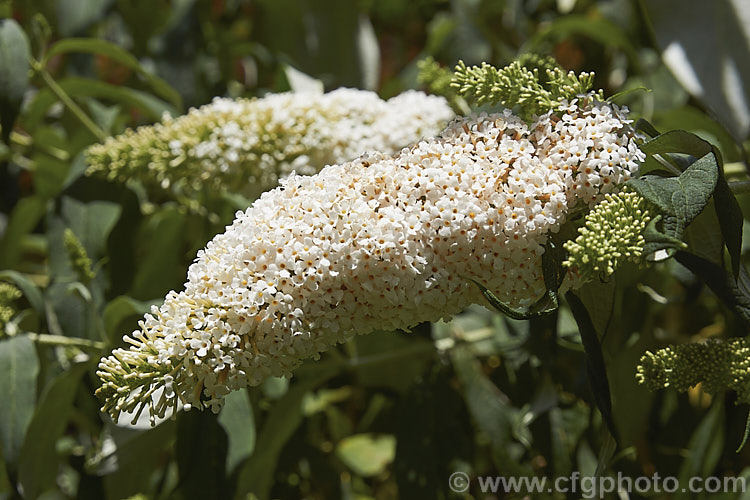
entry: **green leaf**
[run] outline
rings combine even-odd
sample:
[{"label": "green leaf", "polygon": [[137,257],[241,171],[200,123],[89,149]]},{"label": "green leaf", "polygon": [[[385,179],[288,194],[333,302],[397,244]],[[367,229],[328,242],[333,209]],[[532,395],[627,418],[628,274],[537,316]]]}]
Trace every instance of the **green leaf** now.
[{"label": "green leaf", "polygon": [[[684,251],[675,252],[674,258],[702,280],[726,306],[733,310],[743,322],[746,328],[750,327],[750,297],[739,288],[733,276],[729,275],[723,268],[705,259]],[[747,278],[747,272],[743,266],[740,270],[739,276],[741,280]]]},{"label": "green leaf", "polygon": [[47,201],[40,197],[32,196],[20,200],[11,214],[6,230],[0,243],[0,268],[15,268],[21,256],[22,244],[25,236],[33,230],[39,222],[46,211]]},{"label": "green leaf", "polygon": [[89,362],[74,365],[56,378],[48,385],[40,399],[28,429],[21,453],[19,467],[19,481],[23,488],[25,498],[34,499],[48,489],[54,487],[57,475],[59,458],[56,452],[56,444],[66,427],[73,410],[75,395],[80,385],[80,379],[91,366]]},{"label": "green leaf", "polygon": [[36,380],[39,370],[39,363],[35,346],[32,340],[27,336],[20,335],[0,341],[0,402],[0,442],[5,460],[15,468],[27,430],[33,414],[36,401]]},{"label": "green leaf", "polygon": [[[651,259],[655,261],[660,261],[672,256],[676,250],[687,248],[687,244],[680,239],[661,232],[657,227],[662,220],[662,216],[658,215],[651,220],[644,231],[644,239],[645,243],[643,249],[643,254],[647,259]],[[657,258],[656,253],[661,250],[667,251],[665,258]],[[670,220],[674,220],[675,216],[667,216]],[[676,225],[675,221],[672,225]]]},{"label": "green leaf", "polygon": [[31,53],[28,38],[22,29],[14,19],[0,19],[0,126],[2,130],[2,138],[5,143],[9,143],[10,134],[19,111],[25,93],[29,83],[29,74]]},{"label": "green leaf", "polygon": [[691,477],[708,477],[713,473],[722,453],[724,442],[724,403],[723,398],[715,398],[712,407],[704,417],[700,424],[693,434],[685,447],[690,452],[680,466],[679,477],[680,484],[686,484]]},{"label": "green leaf", "polygon": [[[128,498],[139,493],[149,493],[154,486],[152,481],[154,477],[160,475],[160,469],[164,467],[164,459],[172,453],[177,423],[171,419],[158,424],[155,428],[139,429],[110,425],[105,428],[105,432],[111,435],[115,447],[109,454],[104,456],[97,472],[102,478],[107,493],[106,498]],[[113,464],[118,468],[112,472]]]},{"label": "green leaf", "polygon": [[217,420],[226,433],[228,440],[228,449],[226,459],[226,471],[231,474],[242,461],[252,454],[255,447],[256,435],[254,416],[247,389],[230,392],[225,398],[225,403]]},{"label": "green leaf", "polygon": [[736,278],[739,275],[742,245],[742,237],[744,218],[739,203],[722,175],[719,179],[714,194],[714,206],[719,223],[723,239],[730,256],[733,274]]},{"label": "green leaf", "polygon": [[22,292],[40,318],[44,317],[45,311],[44,299],[41,291],[31,280],[24,275],[18,272],[10,270],[0,271],[0,281],[11,281]]},{"label": "green leaf", "polygon": [[611,435],[617,440],[617,433],[613,418],[610,389],[603,355],[598,335],[588,311],[582,301],[572,292],[566,292],[566,298],[578,326],[586,356],[586,366],[595,402]]},{"label": "green leaf", "polygon": [[[677,177],[666,178],[653,175],[648,175],[628,181],[626,185],[635,190],[664,215],[664,234],[674,238],[680,238],[685,228],[704,208],[713,194],[720,175],[717,159],[711,150],[706,154],[702,156]],[[671,149],[673,144],[680,143],[679,148],[687,148],[682,140],[692,135],[685,136],[681,134],[673,136],[674,142],[665,140],[659,148]],[[667,133],[659,137],[667,137]]]},{"label": "green leaf", "polygon": [[634,127],[636,131],[642,132],[652,137],[653,138],[659,136],[660,134],[656,128],[648,121],[645,119],[641,118],[637,120],[637,121]]},{"label": "green leaf", "polygon": [[616,282],[614,277],[607,282],[595,281],[590,282],[577,291],[578,296],[588,312],[596,332],[601,332],[603,337],[607,332],[614,313],[615,304]]},{"label": "green leaf", "polygon": [[674,76],[686,90],[713,112],[717,119],[722,122],[738,141],[744,141],[750,131],[750,73],[747,62],[750,45],[750,25],[747,21],[750,15],[750,6],[746,1],[706,2],[686,2],[682,0],[663,0],[656,2],[640,2],[658,46],[661,50],[661,58]]},{"label": "green leaf", "polygon": [[54,4],[56,7],[56,16],[59,31],[65,38],[75,34],[103,17],[107,6],[112,0],[57,0]]},{"label": "green leaf", "polygon": [[445,488],[445,479],[455,470],[451,466],[456,459],[470,461],[474,450],[474,430],[467,423],[467,415],[462,397],[455,386],[451,371],[436,368],[412,386],[411,391],[404,397],[400,398],[394,412],[398,417],[395,424],[396,456],[392,469],[397,483],[399,498],[439,498]]},{"label": "green leaf", "polygon": [[584,15],[571,14],[558,17],[551,22],[545,24],[525,45],[522,52],[543,53],[542,48],[548,44],[549,40],[563,40],[568,38],[572,35],[583,35],[607,48],[616,47],[622,49],[628,56],[630,60],[637,63],[639,58],[631,39],[621,26],[602,16],[595,17]]},{"label": "green leaf", "polygon": [[[137,90],[87,78],[75,77],[65,77],[57,82],[62,89],[72,97],[85,98],[95,98],[105,101],[116,102],[125,105],[128,109],[132,108],[141,111],[149,121],[159,121],[165,112],[175,117],[178,113],[177,108],[150,94]],[[24,127],[31,130],[36,129],[43,121],[50,107],[58,101],[57,97],[48,89],[46,88],[39,91],[25,110],[22,120]]]},{"label": "green leaf", "polygon": [[64,195],[61,204],[61,211],[67,225],[80,240],[90,258],[95,260],[105,253],[105,249],[108,236],[119,218],[122,209],[117,203],[109,201],[93,201],[85,203]]},{"label": "green leaf", "polygon": [[180,286],[185,277],[185,269],[182,263],[184,259],[184,246],[186,222],[186,216],[175,208],[166,208],[154,214],[146,220],[138,232],[137,241],[140,245],[136,249],[139,264],[133,280],[133,284],[129,295],[141,299],[150,299],[164,295],[169,290]]},{"label": "green leaf", "polygon": [[395,457],[396,441],[393,435],[377,435],[366,433],[352,435],[340,441],[336,449],[336,454],[357,476],[368,477],[376,476],[382,473]]},{"label": "green leaf", "polygon": [[249,460],[242,465],[238,472],[236,497],[243,498],[252,492],[260,499],[269,498],[274,479],[274,475],[279,457],[284,446],[302,422],[303,416],[302,406],[305,395],[310,391],[338,372],[338,366],[325,366],[318,362],[315,375],[308,379],[300,380],[293,384],[285,396],[275,403],[267,415],[257,441],[254,451]]},{"label": "green leaf", "polygon": [[488,437],[491,444],[495,466],[510,475],[525,475],[529,473],[528,466],[523,464],[520,460],[526,449],[516,440],[518,427],[524,427],[524,423],[519,423],[521,411],[513,406],[508,398],[485,374],[479,362],[466,347],[451,349],[451,359],[462,388],[467,407],[478,429]]},{"label": "green leaf", "polygon": [[50,47],[42,64],[46,66],[50,59],[61,54],[73,52],[96,54],[105,56],[135,71],[143,77],[156,94],[160,96],[170,103],[178,110],[182,110],[182,99],[179,93],[165,81],[147,70],[142,66],[136,57],[117,45],[101,39],[87,38],[67,38],[57,42]]},{"label": "green leaf", "polygon": [[217,417],[209,411],[188,411],[178,414],[177,433],[177,438],[175,446],[175,453],[180,479],[179,488],[183,494],[183,498],[228,498],[228,485],[225,479],[225,470],[227,446],[227,436],[217,421]]},{"label": "green leaf", "polygon": [[643,152],[649,155],[672,153],[682,153],[691,155],[697,158],[707,155],[712,149],[711,144],[692,133],[682,130],[672,130],[661,135],[643,144],[639,147]]},{"label": "green leaf", "polygon": [[122,331],[122,325],[126,320],[134,318],[139,318],[149,311],[152,304],[157,302],[145,302],[139,301],[128,296],[119,296],[108,303],[103,313],[103,320],[106,336],[111,345],[117,345],[124,334],[131,332],[129,331]]}]

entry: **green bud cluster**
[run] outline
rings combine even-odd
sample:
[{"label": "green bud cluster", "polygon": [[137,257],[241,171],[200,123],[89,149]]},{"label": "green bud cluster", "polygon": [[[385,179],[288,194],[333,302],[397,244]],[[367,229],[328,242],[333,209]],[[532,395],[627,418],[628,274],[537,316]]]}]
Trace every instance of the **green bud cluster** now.
[{"label": "green bud cluster", "polygon": [[456,113],[465,115],[471,112],[468,104],[463,97],[459,96],[456,88],[452,85],[454,73],[445,67],[441,66],[433,57],[430,56],[416,63],[418,71],[417,80],[419,84],[424,86],[430,94],[444,97]]},{"label": "green bud cluster", "polygon": [[738,402],[750,404],[750,347],[746,338],[738,338],[725,341],[712,341],[671,346],[659,350],[654,353],[649,351],[641,358],[636,377],[639,383],[647,386],[650,390],[654,390],[671,387],[683,392],[699,383],[706,392],[714,394],[731,389],[738,393]]},{"label": "green bud cluster", "polygon": [[527,54],[501,69],[496,68],[486,63],[479,66],[468,67],[461,61],[457,64],[451,85],[458,90],[459,94],[468,98],[473,98],[479,104],[500,104],[508,108],[518,107],[518,114],[527,122],[537,116],[559,107],[564,100],[570,101],[580,94],[585,94],[593,85],[594,73],[584,73],[577,75],[572,71],[566,72],[555,63],[553,58]]},{"label": "green bud cluster", "polygon": [[70,228],[66,228],[63,237],[63,243],[72,267],[81,282],[87,284],[96,276],[92,269],[92,262],[82,244],[75,234]]},{"label": "green bud cluster", "polygon": [[441,65],[432,57],[427,57],[417,63],[418,74],[417,78],[419,85],[425,85],[427,89],[430,93],[446,97],[451,96],[455,96],[456,91],[451,84],[453,77],[453,73],[449,70]]},{"label": "green bud cluster", "polygon": [[605,278],[614,273],[617,268],[627,261],[640,263],[645,242],[643,234],[651,217],[645,206],[646,202],[638,193],[624,191],[616,194],[609,194],[586,215],[584,225],[579,230],[579,236],[574,240],[567,241],[564,246],[568,253],[568,257],[564,265],[575,269],[585,282],[596,277]]},{"label": "green bud cluster", "polygon": [[14,306],[15,301],[22,297],[22,292],[13,285],[5,282],[0,282],[0,335],[5,330],[5,326],[17,312],[16,308]]}]

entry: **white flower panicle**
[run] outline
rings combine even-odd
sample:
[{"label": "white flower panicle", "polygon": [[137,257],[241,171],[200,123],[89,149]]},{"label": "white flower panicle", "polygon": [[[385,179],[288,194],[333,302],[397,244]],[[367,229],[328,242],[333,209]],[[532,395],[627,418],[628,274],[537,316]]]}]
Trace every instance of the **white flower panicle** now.
[{"label": "white flower panicle", "polygon": [[[119,413],[149,406],[153,416],[161,416],[181,404],[218,410],[223,396],[232,390],[258,384],[268,376],[287,376],[303,361],[353,336],[383,329],[406,329],[420,322],[446,319],[483,297],[471,280],[480,282],[511,306],[530,305],[546,292],[540,260],[549,235],[557,231],[574,204],[592,204],[632,176],[645,156],[637,148],[625,112],[588,94],[542,116],[529,125],[509,112],[458,119],[438,136],[402,150],[398,155],[367,154],[352,162],[331,166],[312,176],[291,175],[281,186],[265,194],[200,252],[189,270],[184,292],[170,292],[161,308],[154,308],[127,341],[134,345],[128,350],[119,349],[99,363],[104,409],[117,419]],[[168,388],[153,406],[152,392],[163,385]]]},{"label": "white flower panicle", "polygon": [[299,174],[313,174],[326,165],[348,161],[368,151],[392,153],[423,138],[437,135],[454,115],[445,99],[410,90],[384,102],[374,92],[342,88],[326,94],[311,92],[271,94],[259,99],[240,99],[216,98],[212,103],[190,111],[185,115],[175,118],[166,117],[161,123],[132,130],[87,150],[88,172],[122,182],[135,178],[151,189],[153,198],[169,194],[191,198],[200,194],[207,196],[228,192],[254,196],[277,185],[278,180],[295,171]]}]

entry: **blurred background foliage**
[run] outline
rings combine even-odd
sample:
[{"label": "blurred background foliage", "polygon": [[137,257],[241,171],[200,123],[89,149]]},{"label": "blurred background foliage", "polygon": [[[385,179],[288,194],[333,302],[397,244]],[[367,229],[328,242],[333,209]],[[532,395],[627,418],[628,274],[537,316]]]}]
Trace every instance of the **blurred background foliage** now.
[{"label": "blurred background foliage", "polygon": [[[0,0],[0,59],[6,62],[16,56],[18,71],[1,75],[2,141],[0,145],[0,279],[24,293],[0,293],[0,311],[9,311],[0,345],[0,498],[6,498],[270,498],[483,498],[476,483],[462,496],[448,490],[449,474],[542,476],[593,475],[599,463],[605,474],[693,476],[750,475],[750,449],[736,453],[749,408],[735,405],[733,394],[712,398],[700,391],[650,393],[635,383],[635,369],[643,352],[666,344],[746,335],[739,322],[690,272],[671,261],[644,270],[630,269],[580,292],[602,337],[620,445],[612,456],[606,453],[607,433],[591,396],[579,334],[568,307],[536,321],[512,321],[477,305],[449,323],[423,325],[411,332],[384,332],[354,339],[299,369],[291,381],[271,379],[260,387],[231,394],[220,416],[192,411],[150,429],[147,423],[117,426],[97,410],[95,365],[169,289],[180,289],[195,252],[232,220],[233,207],[196,215],[175,204],[147,205],[138,189],[84,177],[83,149],[105,137],[208,102],[215,96],[257,96],[296,87],[300,72],[321,80],[327,90],[345,86],[376,90],[384,98],[418,86],[416,62],[429,55],[450,68],[459,61],[505,65],[524,51],[552,55],[567,69],[596,72],[595,86],[608,94],[643,87],[618,99],[662,131],[681,127],[720,146],[729,180],[747,180],[750,119],[750,7],[744,1],[435,0]],[[713,261],[722,259],[714,213],[706,209],[687,232],[692,250]],[[750,498],[735,494],[705,494],[700,498]],[[738,197],[746,209],[750,198]]]}]

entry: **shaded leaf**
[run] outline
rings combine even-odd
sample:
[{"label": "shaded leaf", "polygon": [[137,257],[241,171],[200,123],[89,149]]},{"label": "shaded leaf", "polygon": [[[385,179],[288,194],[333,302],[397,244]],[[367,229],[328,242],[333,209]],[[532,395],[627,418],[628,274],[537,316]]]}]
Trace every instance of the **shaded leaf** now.
[{"label": "shaded leaf", "polygon": [[136,258],[139,263],[137,267],[129,295],[138,299],[152,299],[156,297],[163,297],[167,290],[178,288],[184,279],[185,271],[183,264],[186,216],[174,208],[166,208],[154,214],[146,220],[139,230],[137,240],[139,246],[136,250]]},{"label": "shaded leaf", "polygon": [[[95,98],[105,101],[121,103],[129,109],[133,108],[142,112],[145,117],[151,121],[159,121],[165,112],[173,116],[178,114],[177,109],[166,102],[148,93],[92,79],[70,76],[61,79],[56,83],[72,97]],[[38,92],[25,110],[22,120],[24,127],[35,130],[44,119],[50,107],[59,101],[50,90],[45,88]]]},{"label": "shaded leaf", "polygon": [[0,19],[0,128],[2,128],[2,140],[7,144],[24,95],[29,83],[29,74],[31,53],[28,38],[22,29],[13,18]]},{"label": "shaded leaf", "polygon": [[513,407],[507,396],[483,373],[481,366],[468,349],[463,347],[452,349],[451,354],[451,359],[461,384],[467,407],[478,429],[488,437],[491,444],[496,467],[510,475],[527,475],[531,472],[524,464],[520,463],[520,458],[524,452],[524,447],[514,438],[520,418],[519,410]]},{"label": "shaded leaf", "polygon": [[591,318],[583,302],[572,292],[566,292],[566,298],[578,326],[586,356],[586,366],[595,402],[611,435],[617,440],[617,434],[613,418],[610,389],[603,355],[598,335]]},{"label": "shaded leaf", "polygon": [[19,456],[26,432],[32,417],[36,401],[36,380],[39,370],[39,363],[34,342],[27,336],[19,335],[8,339],[0,340],[0,402],[0,442],[4,459],[14,468]]},{"label": "shaded leaf", "polygon": [[21,256],[22,243],[25,236],[33,230],[40,221],[46,210],[47,201],[40,197],[31,196],[20,200],[12,212],[6,229],[0,242],[0,268],[15,268]]},{"label": "shaded leaf", "polygon": [[58,29],[63,36],[70,36],[77,33],[104,15],[106,7],[113,0],[58,0],[55,2],[56,8]]},{"label": "shaded leaf", "polygon": [[[750,297],[741,290],[732,276],[727,273],[723,268],[707,260],[685,251],[677,251],[674,256],[677,261],[701,279],[717,296],[725,305],[734,311],[747,327],[750,327]],[[740,279],[747,275],[747,270],[740,268]]]},{"label": "shaded leaf", "polygon": [[105,457],[96,472],[103,476],[104,487],[108,494],[107,498],[126,498],[135,494],[148,492],[153,486],[151,481],[154,474],[169,457],[174,444],[175,431],[177,426],[175,421],[168,420],[161,423],[154,428],[134,430],[130,428],[115,426],[109,426],[106,430],[111,432],[114,449]]},{"label": "shaded leaf", "polygon": [[69,38],[58,41],[50,47],[43,62],[44,66],[51,58],[66,53],[77,52],[104,55],[124,66],[133,70],[143,77],[156,94],[160,96],[170,103],[179,111],[182,107],[182,100],[180,94],[161,78],[146,70],[134,56],[124,49],[106,40],[91,38]]},{"label": "shaded leaf", "polygon": [[54,486],[57,474],[59,457],[56,452],[56,444],[63,431],[67,426],[73,407],[74,397],[79,387],[81,377],[92,366],[88,363],[81,363],[64,372],[52,381],[45,390],[39,401],[28,429],[21,453],[19,467],[19,482],[23,487],[25,498],[36,499],[41,493]]},{"label": "shaded leaf", "polygon": [[603,337],[607,331],[614,313],[615,301],[616,281],[614,277],[607,282],[595,281],[589,282],[579,290],[577,290],[577,294],[589,314],[596,332],[600,332]]},{"label": "shaded leaf", "polygon": [[44,317],[45,311],[44,299],[42,293],[36,285],[28,278],[22,274],[11,270],[0,271],[0,280],[10,281],[18,288],[19,288],[32,307],[40,317]]},{"label": "shaded leaf", "polygon": [[249,460],[243,464],[239,470],[238,475],[236,496],[244,498],[248,493],[254,493],[258,498],[263,499],[269,498],[276,468],[280,453],[290,437],[296,430],[302,421],[303,415],[302,407],[305,394],[335,374],[339,370],[336,365],[325,365],[318,363],[314,375],[306,379],[298,380],[282,398],[276,402],[267,415],[256,443],[255,449]]},{"label": "shaded leaf", "polygon": [[744,218],[738,202],[723,176],[721,176],[718,181],[714,195],[714,207],[718,218],[721,231],[725,244],[730,256],[733,274],[736,278],[739,274],[742,245],[742,235]]},{"label": "shaded leaf", "polygon": [[112,345],[116,345],[123,334],[131,333],[128,331],[121,331],[121,324],[130,318],[141,317],[150,310],[152,302],[145,302],[139,301],[127,296],[119,296],[108,303],[103,312],[103,319],[106,335]]},{"label": "shaded leaf", "polygon": [[179,488],[182,492],[184,498],[229,498],[228,486],[225,476],[225,470],[227,446],[227,438],[226,434],[218,423],[216,416],[209,411],[188,411],[178,414],[177,437],[175,448],[175,453],[180,477]]},{"label": "shaded leaf", "polygon": [[226,471],[231,474],[236,467],[254,451],[256,439],[256,431],[253,410],[246,389],[231,392],[226,396],[224,405],[218,418],[218,422],[224,430],[228,438],[228,450],[226,456]]},{"label": "shaded leaf", "polygon": [[[690,450],[688,455],[681,465],[678,478],[681,484],[686,484],[691,477],[708,477],[713,473],[722,453],[724,442],[724,407],[722,398],[716,398],[713,405],[692,435],[686,446],[686,450]],[[684,498],[691,498],[689,495]]]}]

